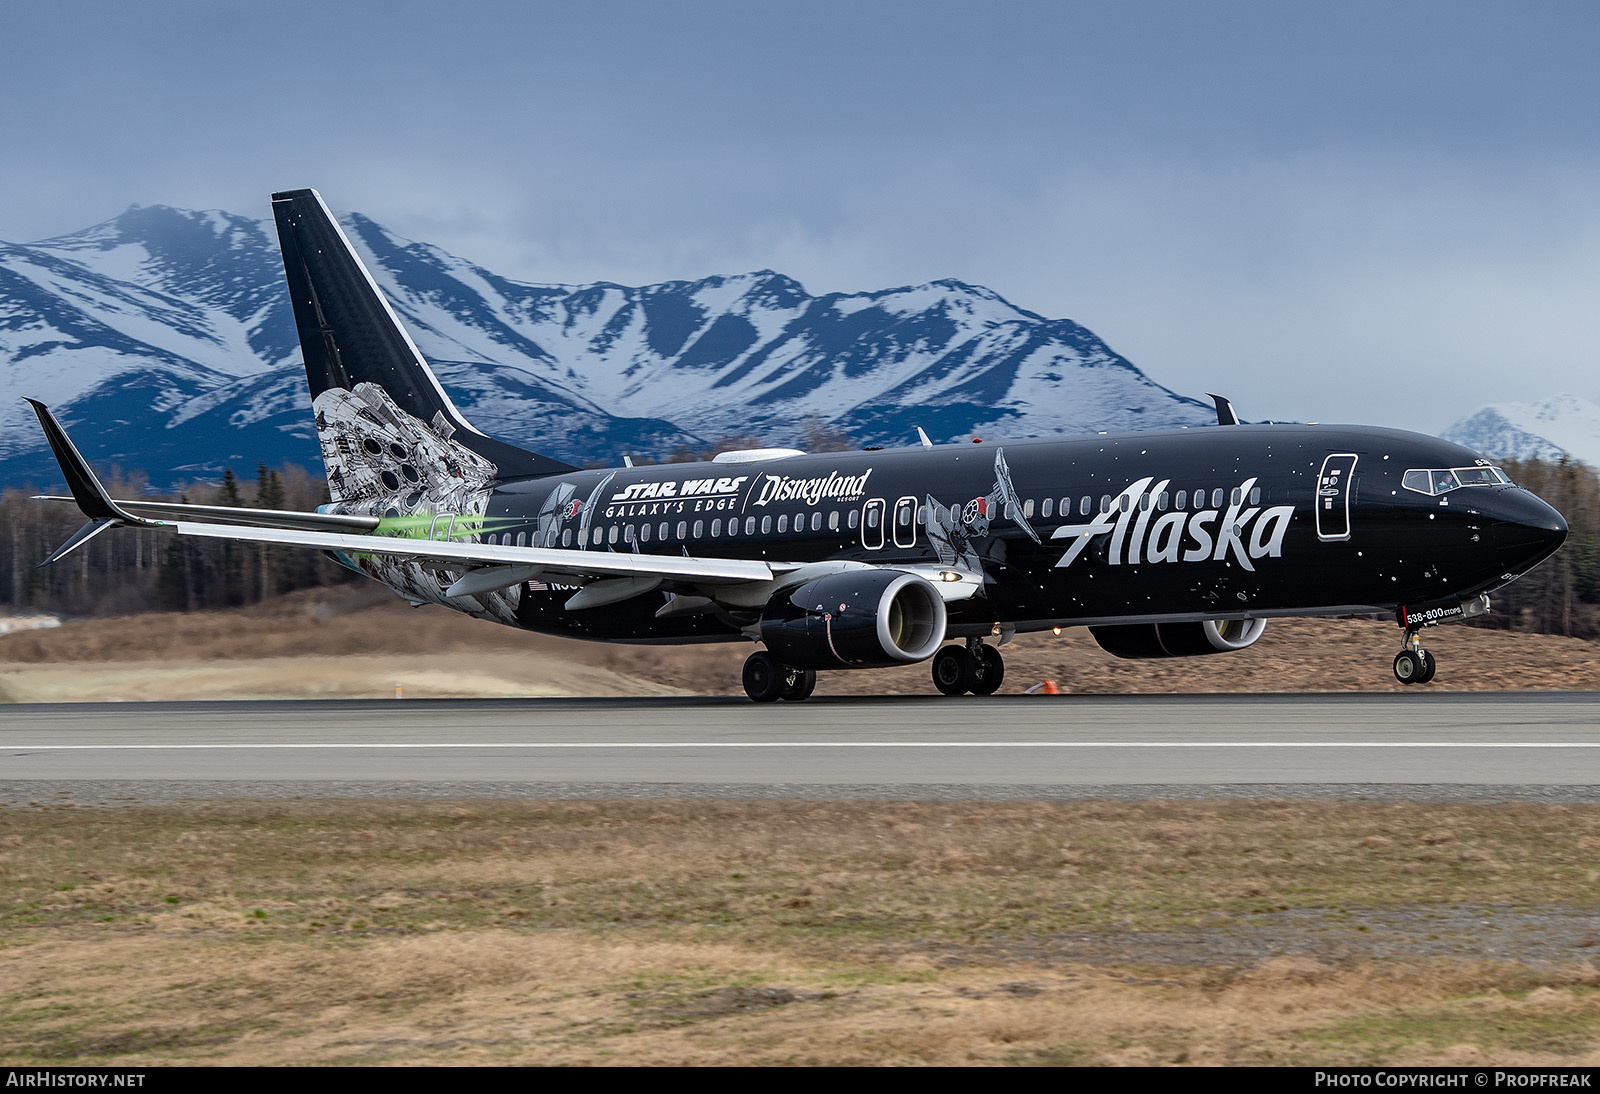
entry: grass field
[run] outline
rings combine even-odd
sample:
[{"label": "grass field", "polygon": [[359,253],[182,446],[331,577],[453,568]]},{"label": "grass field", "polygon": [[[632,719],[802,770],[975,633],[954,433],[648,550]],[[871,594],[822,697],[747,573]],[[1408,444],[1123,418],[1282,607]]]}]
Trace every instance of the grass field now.
[{"label": "grass field", "polygon": [[310,1063],[1502,1063],[1600,1063],[1600,808],[1534,806],[1241,803],[297,802],[0,809],[0,1044],[7,1064]]}]

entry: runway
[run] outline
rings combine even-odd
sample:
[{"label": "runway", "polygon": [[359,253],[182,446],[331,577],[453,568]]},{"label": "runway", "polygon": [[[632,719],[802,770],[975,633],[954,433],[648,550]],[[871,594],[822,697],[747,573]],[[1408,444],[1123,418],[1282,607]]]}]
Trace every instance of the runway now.
[{"label": "runway", "polygon": [[1425,693],[1374,695],[816,699],[801,705],[758,706],[735,699],[377,701],[23,705],[0,708],[0,800],[165,799],[190,796],[787,796],[996,797],[1348,795],[1377,796],[1518,797],[1600,802],[1600,697],[1593,693]]}]

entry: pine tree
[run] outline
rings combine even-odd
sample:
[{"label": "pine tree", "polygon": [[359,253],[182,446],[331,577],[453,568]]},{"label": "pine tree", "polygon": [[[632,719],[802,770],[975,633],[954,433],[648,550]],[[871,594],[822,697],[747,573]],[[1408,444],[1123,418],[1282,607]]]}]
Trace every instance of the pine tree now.
[{"label": "pine tree", "polygon": [[[282,548],[259,544],[256,549],[256,560],[258,572],[257,600],[265,600],[278,592],[281,581],[279,576],[283,570]],[[274,471],[270,471],[262,461],[257,468],[257,481],[254,506],[261,509],[280,509],[284,507],[286,493],[281,477]]]}]

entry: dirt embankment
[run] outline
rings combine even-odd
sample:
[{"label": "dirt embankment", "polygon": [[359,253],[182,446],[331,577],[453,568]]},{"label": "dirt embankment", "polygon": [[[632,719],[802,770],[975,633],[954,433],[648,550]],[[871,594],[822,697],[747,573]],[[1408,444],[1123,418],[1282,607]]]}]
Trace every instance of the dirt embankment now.
[{"label": "dirt embankment", "polygon": [[[0,635],[0,692],[16,701],[302,696],[392,696],[397,685],[407,697],[660,694],[740,694],[740,666],[752,647],[744,642],[678,647],[626,646],[578,642],[521,632],[432,607],[412,609],[376,585],[312,590],[239,611],[153,614],[66,622],[61,627]],[[1019,636],[1004,648],[1008,674],[1002,692],[1018,692],[1049,679],[1064,693],[1399,691],[1389,669],[1400,635],[1391,622],[1348,620],[1273,620],[1258,644],[1240,653],[1173,660],[1124,661],[1102,652],[1085,629]],[[1426,633],[1427,645],[1441,660],[1435,688],[1446,690],[1600,689],[1600,643],[1446,625]],[[818,694],[924,694],[932,690],[926,664],[906,668],[823,673]]]}]

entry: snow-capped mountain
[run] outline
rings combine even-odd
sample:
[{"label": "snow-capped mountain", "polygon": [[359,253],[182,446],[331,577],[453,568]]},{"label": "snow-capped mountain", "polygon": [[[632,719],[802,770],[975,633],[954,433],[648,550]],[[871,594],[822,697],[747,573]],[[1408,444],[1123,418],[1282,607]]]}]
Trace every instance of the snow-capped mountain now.
[{"label": "snow-capped mountain", "polygon": [[[938,441],[989,433],[1011,437],[1202,424],[1215,420],[1208,405],[1158,386],[1081,325],[1021,310],[987,289],[952,280],[875,292],[813,296],[791,278],[769,271],[647,286],[534,284],[507,279],[427,244],[404,240],[357,213],[341,218],[347,232],[462,411],[484,432],[574,463],[663,454],[723,437],[756,435],[769,444],[796,444],[809,415],[845,431],[859,444],[909,444],[919,425]],[[0,245],[0,448],[6,485],[59,477],[20,396],[38,397],[56,407],[92,461],[148,471],[154,484],[214,476],[230,464],[245,473],[259,460],[319,466],[273,225],[233,214],[135,206],[118,218],[79,233],[26,245]]]},{"label": "snow-capped mountain", "polygon": [[1487,406],[1451,426],[1442,436],[1495,458],[1556,460],[1565,455],[1600,468],[1600,405],[1576,395],[1560,394],[1535,402],[1506,403]]}]

